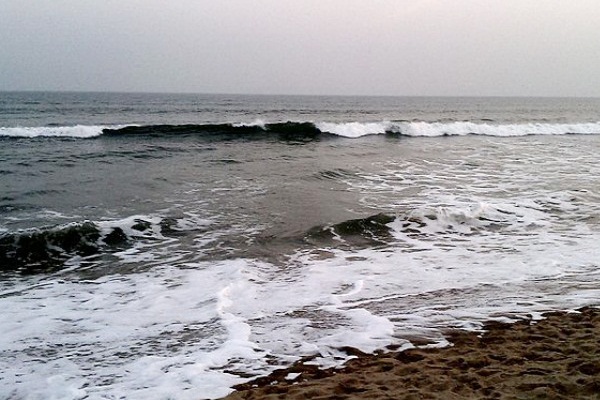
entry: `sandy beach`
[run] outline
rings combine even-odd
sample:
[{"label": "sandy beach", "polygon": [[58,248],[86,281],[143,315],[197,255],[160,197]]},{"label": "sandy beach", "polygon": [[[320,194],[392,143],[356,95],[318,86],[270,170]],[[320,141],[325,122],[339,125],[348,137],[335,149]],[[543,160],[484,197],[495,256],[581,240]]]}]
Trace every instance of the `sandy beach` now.
[{"label": "sandy beach", "polygon": [[321,370],[299,363],[287,369],[277,371],[267,377],[237,386],[236,391],[225,398],[229,400],[250,399],[461,399],[470,398],[511,399],[600,399],[600,310],[595,308],[583,308],[574,313],[556,312],[545,314],[545,319],[535,322],[526,320],[511,324],[492,322],[486,324],[484,333],[457,331],[448,333],[452,347],[436,349],[417,349],[373,355],[360,354],[340,369]]}]

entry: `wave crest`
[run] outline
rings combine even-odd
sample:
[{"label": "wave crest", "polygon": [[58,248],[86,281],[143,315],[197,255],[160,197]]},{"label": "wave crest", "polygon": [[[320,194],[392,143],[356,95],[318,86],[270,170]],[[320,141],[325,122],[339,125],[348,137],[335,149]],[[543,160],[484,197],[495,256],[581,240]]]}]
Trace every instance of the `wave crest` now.
[{"label": "wave crest", "polygon": [[77,125],[75,126],[63,126],[41,127],[0,127],[0,136],[25,138],[44,137],[60,137],[83,138],[92,138],[102,135],[104,129],[108,127],[104,126],[95,126]]},{"label": "wave crest", "polygon": [[270,123],[258,119],[249,123],[162,125],[94,126],[81,125],[66,127],[0,127],[0,136],[25,138],[48,137],[92,138],[104,135],[110,136],[143,135],[159,136],[166,135],[200,135],[209,137],[224,136],[228,138],[272,138],[284,140],[312,140],[325,135],[349,138],[358,138],[369,135],[379,135],[383,134],[413,137],[429,137],[477,135],[503,137],[538,135],[591,134],[600,134],[600,122],[572,123],[538,123],[500,124],[465,121],[443,122],[405,121],[357,122],[331,122],[293,121]]},{"label": "wave crest", "polygon": [[341,123],[319,123],[315,126],[321,131],[349,138],[356,138],[368,135],[391,134],[413,137],[431,137],[476,135],[506,137],[536,135],[594,134],[600,134],[600,122],[586,123],[555,124],[549,123],[494,124],[466,121],[444,122],[426,122],[422,121],[400,122],[383,121],[362,123],[357,122]]},{"label": "wave crest", "polygon": [[477,135],[494,136],[503,137],[537,135],[591,134],[600,134],[600,122],[590,123],[557,124],[547,123],[497,124],[479,123],[466,121],[462,122],[441,123],[437,122],[432,123],[422,122],[398,123],[393,130],[406,136],[419,137],[456,136],[463,136],[472,134]]},{"label": "wave crest", "polygon": [[22,274],[31,274],[56,271],[64,268],[69,259],[77,256],[82,257],[88,257],[112,253],[135,246],[135,242],[146,241],[152,241],[175,237],[185,234],[180,226],[181,221],[171,218],[163,218],[147,216],[132,216],[122,220],[106,221],[86,221],[70,223],[65,225],[13,232],[0,233],[0,272],[16,272]]},{"label": "wave crest", "polygon": [[383,121],[385,122],[373,122],[361,123],[357,122],[339,123],[330,123],[324,122],[316,124],[316,127],[322,132],[329,133],[340,136],[350,138],[356,138],[368,135],[391,133],[394,127],[392,123]]},{"label": "wave crest", "polygon": [[312,122],[296,122],[266,123],[260,120],[247,124],[207,124],[165,125],[129,126],[116,129],[104,129],[103,133],[110,136],[129,135],[201,135],[211,137],[225,136],[229,139],[234,138],[262,138],[275,137],[282,140],[299,140],[314,139],[322,133]]},{"label": "wave crest", "polygon": [[349,245],[356,247],[374,246],[386,244],[391,238],[391,228],[387,225],[394,221],[395,217],[381,213],[364,218],[348,220],[332,225],[314,227],[309,230],[304,239],[307,243],[312,243],[331,246],[336,244]]}]

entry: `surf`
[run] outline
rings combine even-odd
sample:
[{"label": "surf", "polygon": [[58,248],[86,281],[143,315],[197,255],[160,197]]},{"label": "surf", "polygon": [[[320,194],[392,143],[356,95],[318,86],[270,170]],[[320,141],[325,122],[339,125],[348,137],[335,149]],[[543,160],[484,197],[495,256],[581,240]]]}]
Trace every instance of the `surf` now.
[{"label": "surf", "polygon": [[511,137],[539,135],[600,134],[600,122],[558,123],[525,122],[509,124],[473,121],[431,122],[421,121],[337,122],[290,121],[269,123],[259,120],[249,123],[185,124],[129,125],[111,126],[89,125],[34,127],[0,127],[0,137],[19,138],[32,138],[43,137],[89,139],[101,137],[156,136],[172,137],[193,135],[206,138],[251,139],[309,140],[322,139],[328,137],[337,137],[353,139],[371,135],[381,135],[415,137],[432,137],[476,135],[500,137]]}]

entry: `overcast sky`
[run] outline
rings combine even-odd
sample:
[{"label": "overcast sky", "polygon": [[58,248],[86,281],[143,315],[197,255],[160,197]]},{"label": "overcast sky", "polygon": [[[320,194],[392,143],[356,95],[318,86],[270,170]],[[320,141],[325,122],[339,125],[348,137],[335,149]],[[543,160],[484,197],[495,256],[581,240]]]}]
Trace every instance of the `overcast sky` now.
[{"label": "overcast sky", "polygon": [[600,96],[600,0],[198,0],[0,0],[0,90],[66,90],[297,94],[432,95],[595,96]]}]

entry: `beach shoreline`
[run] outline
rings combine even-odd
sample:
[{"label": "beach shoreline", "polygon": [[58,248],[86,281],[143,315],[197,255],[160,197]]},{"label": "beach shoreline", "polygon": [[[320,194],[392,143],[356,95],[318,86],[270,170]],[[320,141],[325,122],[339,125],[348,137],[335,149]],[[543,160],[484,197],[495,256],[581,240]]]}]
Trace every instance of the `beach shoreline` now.
[{"label": "beach shoreline", "polygon": [[340,368],[322,369],[299,362],[288,368],[275,371],[270,375],[233,387],[237,389],[224,400],[258,399],[453,399],[476,398],[515,399],[523,398],[558,399],[600,398],[600,308],[585,307],[573,312],[548,312],[540,321],[524,320],[513,323],[489,322],[485,324],[483,333],[456,330],[448,332],[448,339],[452,346],[443,348],[416,348],[398,352],[389,352],[372,355],[356,353],[357,357]]}]

